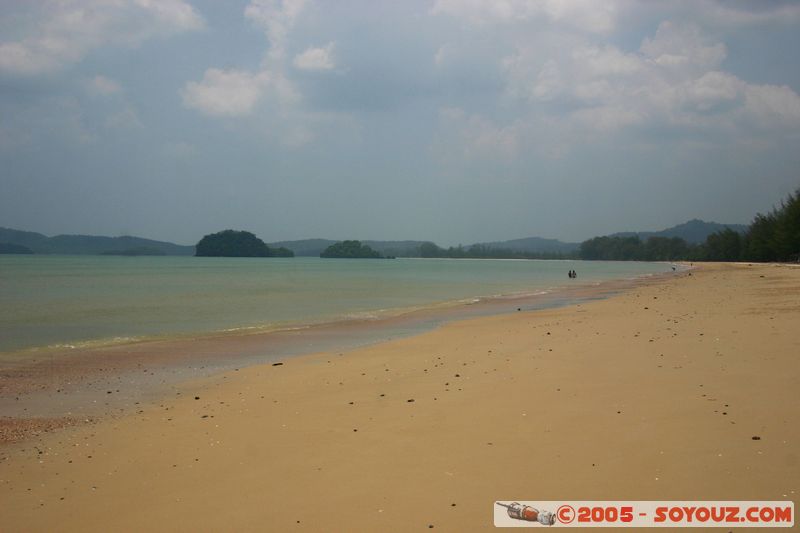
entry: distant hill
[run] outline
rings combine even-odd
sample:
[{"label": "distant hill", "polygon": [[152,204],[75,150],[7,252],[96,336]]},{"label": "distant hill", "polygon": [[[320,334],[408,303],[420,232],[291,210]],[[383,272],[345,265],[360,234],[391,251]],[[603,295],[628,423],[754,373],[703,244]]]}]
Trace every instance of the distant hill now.
[{"label": "distant hill", "polygon": [[33,254],[34,252],[29,248],[25,246],[17,244],[0,242],[0,254]]},{"label": "distant hill", "polygon": [[651,237],[677,237],[681,238],[690,244],[699,244],[705,242],[708,236],[719,231],[729,228],[743,235],[747,230],[748,226],[739,224],[724,224],[713,222],[708,222],[697,219],[693,219],[687,222],[660,231],[652,232],[621,232],[610,235],[612,237],[622,237],[637,236],[644,241]]},{"label": "distant hill", "polygon": [[568,254],[577,251],[580,245],[579,243],[574,243],[564,242],[559,240],[536,237],[529,237],[498,242],[478,243],[478,245],[493,249],[498,249],[509,250],[515,252],[536,254],[541,253]]},{"label": "distant hill", "polygon": [[[123,237],[111,237],[80,235],[59,235],[55,237],[48,237],[42,234],[5,228],[0,228],[0,243],[8,243],[26,247],[38,254],[135,254],[145,250],[149,253],[162,253],[166,255],[194,255],[196,247],[177,245],[172,243],[127,236]],[[737,224],[722,224],[695,219],[660,231],[640,232],[620,232],[610,236],[639,236],[643,241],[652,236],[665,237],[680,237],[690,244],[703,243],[710,234],[729,228],[740,233],[746,232],[748,226]],[[474,244],[465,246],[465,250],[475,246],[487,249],[508,251],[521,254],[571,254],[578,251],[580,244],[538,237],[530,237],[518,239]],[[405,257],[420,257],[420,247],[427,241],[387,241],[365,240],[361,242],[384,256]],[[267,243],[270,248],[284,248],[293,251],[295,255],[317,257],[328,247],[341,241],[326,239],[304,239]]]},{"label": "distant hill", "polygon": [[296,256],[304,256],[319,257],[320,253],[330,246],[339,241],[324,239],[304,239],[302,240],[282,241],[267,243],[270,248],[278,248],[282,247],[293,251]]},{"label": "distant hill", "polygon": [[152,254],[157,253],[165,255],[194,255],[194,246],[184,246],[171,243],[129,236],[114,237],[83,235],[59,235],[51,238],[39,233],[23,231],[6,228],[0,228],[0,242],[14,244],[27,247],[37,254],[58,254],[97,255],[114,253],[123,254],[132,254],[136,251],[147,250]]}]

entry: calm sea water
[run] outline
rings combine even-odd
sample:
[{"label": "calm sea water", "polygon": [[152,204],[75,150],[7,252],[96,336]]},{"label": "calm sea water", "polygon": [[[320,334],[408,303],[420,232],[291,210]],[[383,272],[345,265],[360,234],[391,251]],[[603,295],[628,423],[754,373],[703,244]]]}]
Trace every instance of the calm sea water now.
[{"label": "calm sea water", "polygon": [[671,270],[668,264],[621,262],[538,261],[418,259],[377,260],[345,260],[310,258],[275,259],[168,257],[62,256],[6,256],[0,256],[0,353],[35,347],[122,342],[141,338],[188,335],[229,330],[279,328],[351,318],[365,318],[453,302],[507,294],[532,294],[577,282],[567,278],[567,270],[576,269],[579,283],[636,277]]}]

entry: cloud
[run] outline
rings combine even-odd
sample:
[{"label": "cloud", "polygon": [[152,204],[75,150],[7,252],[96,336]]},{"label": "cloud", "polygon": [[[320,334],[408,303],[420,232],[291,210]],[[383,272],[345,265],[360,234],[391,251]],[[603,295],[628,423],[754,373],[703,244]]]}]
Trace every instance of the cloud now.
[{"label": "cloud", "polygon": [[642,43],[640,50],[648,58],[660,66],[673,68],[684,69],[691,67],[703,69],[713,68],[719,66],[728,54],[724,43],[709,43],[702,35],[699,27],[693,24],[678,25],[670,21],[664,21],[659,26],[653,39],[646,38]]},{"label": "cloud", "polygon": [[310,47],[300,54],[295,57],[293,63],[295,67],[301,70],[314,71],[320,71],[331,70],[336,67],[332,52],[335,44],[331,42],[324,47],[315,48]]},{"label": "cloud", "polygon": [[86,82],[86,86],[89,93],[98,96],[109,96],[120,93],[122,89],[119,83],[107,77],[100,75],[98,75]]},{"label": "cloud", "polygon": [[24,36],[19,40],[0,43],[0,71],[16,75],[29,76],[54,72],[78,62],[87,54],[94,49],[109,45],[135,47],[147,39],[202,28],[204,24],[203,19],[184,0],[120,0],[116,1],[92,0],[64,0],[59,2],[52,1],[41,5],[32,18],[37,21],[32,27],[23,29]]},{"label": "cloud", "polygon": [[464,20],[473,25],[504,24],[519,23],[541,18],[547,22],[560,23],[584,31],[596,33],[607,33],[615,27],[616,6],[615,2],[583,0],[437,0],[431,11],[434,14],[445,14]]},{"label": "cloud", "polygon": [[212,68],[205,71],[202,81],[187,83],[181,94],[185,106],[199,111],[210,116],[227,117],[234,117],[248,115],[254,108],[260,97],[267,80],[266,73],[253,74],[249,72],[240,70],[223,70]]},{"label": "cloud", "polygon": [[[305,5],[305,0],[252,0],[244,10],[244,16],[264,30],[270,43],[269,50],[260,68],[255,71],[240,69],[225,70],[214,68],[207,69],[201,82],[188,82],[181,92],[184,105],[210,116],[221,117],[243,117],[251,114],[260,100],[270,98],[276,103],[280,113],[285,115],[291,113],[291,109],[299,103],[300,96],[293,83],[285,74],[285,58],[286,44],[289,34]],[[329,57],[334,43],[329,43],[328,47],[321,49],[311,48],[301,55],[299,68],[324,69],[333,60]],[[303,134],[295,136],[299,139],[310,139],[310,135]]]},{"label": "cloud", "polygon": [[274,60],[282,60],[285,55],[286,41],[289,33],[306,4],[306,0],[252,0],[245,9],[245,16],[264,30],[270,42],[269,56]]},{"label": "cloud", "polygon": [[755,120],[759,125],[768,127],[775,123],[786,125],[800,125],[800,96],[787,86],[763,85],[748,85],[744,86],[745,109],[746,113]]},{"label": "cloud", "polygon": [[593,133],[602,134],[638,126],[701,129],[738,129],[744,132],[755,126],[779,128],[791,124],[800,125],[800,98],[790,87],[753,84],[720,69],[728,51],[724,43],[712,41],[694,24],[679,24],[664,20],[653,36],[643,39],[639,51],[627,52],[608,44],[595,44],[586,39],[559,40],[560,47],[529,42],[503,60],[509,97],[536,107],[528,110],[528,120],[541,120],[543,115],[558,118],[558,127],[564,137],[585,138]]},{"label": "cloud", "polygon": [[446,157],[454,156],[454,159],[473,158],[488,158],[500,160],[512,159],[518,152],[521,134],[519,122],[506,126],[498,126],[486,118],[477,114],[469,114],[460,108],[442,108],[439,113],[441,135],[437,142],[437,148],[440,154]]}]

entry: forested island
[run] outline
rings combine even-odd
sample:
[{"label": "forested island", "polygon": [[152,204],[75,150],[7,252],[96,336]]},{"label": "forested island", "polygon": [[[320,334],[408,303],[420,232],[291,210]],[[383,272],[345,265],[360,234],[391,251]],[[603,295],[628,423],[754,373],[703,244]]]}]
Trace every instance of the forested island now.
[{"label": "forested island", "polygon": [[743,233],[727,229],[709,235],[704,243],[691,245],[679,238],[652,237],[643,242],[639,237],[614,236],[596,237],[583,242],[580,247],[579,258],[586,260],[623,260],[668,261],[682,260],[699,261],[800,262],[800,188],[794,194],[790,194],[780,205],[767,214],[757,214],[752,222]]},{"label": "forested island", "polygon": [[333,244],[327,247],[324,251],[320,253],[320,257],[325,258],[362,258],[379,259],[384,257],[380,253],[374,250],[370,246],[362,244],[359,240],[347,240]]},{"label": "forested island", "polygon": [[196,246],[195,256],[202,257],[293,257],[294,253],[290,250],[285,248],[270,248],[260,239],[252,233],[245,231],[237,231],[228,229],[217,233],[206,235],[200,240]]}]

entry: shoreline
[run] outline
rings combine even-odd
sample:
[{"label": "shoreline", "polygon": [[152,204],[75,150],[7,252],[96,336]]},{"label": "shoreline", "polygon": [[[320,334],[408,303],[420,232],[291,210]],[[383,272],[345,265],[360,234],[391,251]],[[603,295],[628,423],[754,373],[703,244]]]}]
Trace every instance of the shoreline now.
[{"label": "shoreline", "polygon": [[644,275],[631,278],[565,285],[531,293],[517,293],[442,303],[372,318],[357,318],[294,326],[273,330],[239,330],[184,337],[160,338],[74,349],[37,349],[7,354],[0,362],[0,443],[20,441],[40,433],[85,423],[94,423],[109,416],[121,416],[171,396],[186,381],[211,378],[222,373],[328,351],[346,351],[421,334],[460,320],[563,307],[609,297],[644,284],[656,283],[687,273],[689,268],[680,271]]},{"label": "shoreline", "polygon": [[609,298],[558,308],[458,320],[421,334],[341,352],[323,352],[286,359],[281,366],[262,364],[182,383],[173,395],[134,413],[0,447],[0,512],[8,529],[221,530],[328,530],[403,531],[433,527],[447,531],[480,531],[491,527],[494,500],[794,500],[800,475],[800,361],[796,360],[800,270],[776,265],[705,265],[692,273],[634,287]]},{"label": "shoreline", "polygon": [[[267,282],[253,265],[235,263],[220,266],[152,263],[138,270],[127,264],[97,268],[107,278],[108,294],[101,296],[80,277],[69,282],[95,295],[84,303],[71,307],[61,300],[43,297],[34,301],[28,310],[24,292],[8,293],[12,310],[16,301],[21,307],[20,316],[7,310],[0,322],[0,361],[27,358],[63,351],[110,347],[141,342],[181,340],[232,333],[259,333],[362,318],[384,318],[437,307],[458,305],[472,300],[489,299],[519,292],[526,294],[565,286],[561,270],[553,261],[533,261],[542,267],[499,267],[503,260],[446,260],[451,266],[432,267],[427,259],[407,259],[412,268],[373,269],[363,264],[338,263],[324,268],[314,262],[300,262],[294,266],[267,264],[277,278]],[[620,279],[669,270],[668,263],[645,262],[639,267],[626,263],[598,262],[599,268],[589,268],[588,277],[577,281],[599,281],[605,277]],[[165,306],[146,295],[142,298],[126,292],[127,284],[160,287],[165,297],[174,296],[178,300]],[[74,292],[75,287],[67,285],[48,267],[34,262],[30,268],[43,269],[41,275],[53,277],[54,291]],[[214,280],[216,288],[204,293],[201,287],[208,282],[207,276],[221,275],[228,268],[232,269],[233,277]],[[191,282],[200,284],[189,290],[179,271],[186,267],[195,268]],[[327,275],[334,287],[342,283],[345,291],[340,294],[318,284]],[[38,276],[20,275],[19,284],[31,291]],[[458,279],[450,283],[439,277],[452,267]],[[375,283],[387,284],[374,294],[364,292],[365,287]],[[366,276],[367,281],[353,283],[353,273]],[[308,290],[297,282],[307,277],[313,288]],[[464,262],[473,264],[462,272],[458,264]],[[79,265],[67,264],[62,267],[68,272]],[[147,280],[147,273],[153,270],[154,281]],[[442,290],[431,286],[441,280]],[[244,286],[259,296],[250,297]],[[412,283],[408,281],[418,275],[422,277]],[[54,308],[41,307],[50,301]],[[273,289],[276,295],[274,303],[270,294]]]}]

